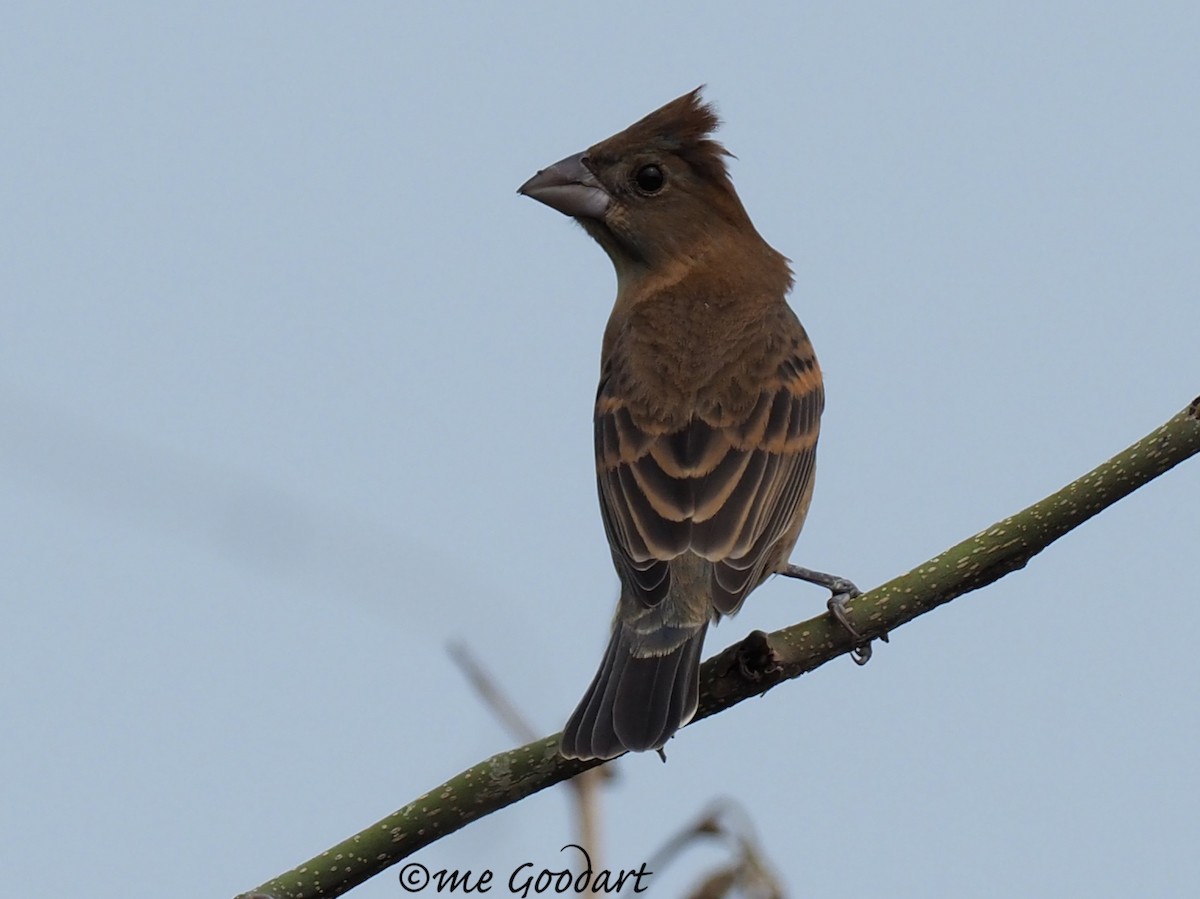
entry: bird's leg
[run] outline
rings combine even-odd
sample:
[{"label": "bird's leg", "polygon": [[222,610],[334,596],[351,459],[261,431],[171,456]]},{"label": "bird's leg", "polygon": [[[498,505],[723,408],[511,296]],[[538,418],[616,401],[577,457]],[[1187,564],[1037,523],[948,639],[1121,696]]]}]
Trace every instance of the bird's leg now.
[{"label": "bird's leg", "polygon": [[[872,656],[871,641],[863,639],[846,615],[845,604],[862,593],[854,583],[845,578],[789,564],[779,572],[786,576],[803,580],[824,587],[830,591],[832,595],[827,604],[829,612],[857,643],[851,657],[857,665],[865,665]],[[880,638],[887,642],[887,635]]]}]

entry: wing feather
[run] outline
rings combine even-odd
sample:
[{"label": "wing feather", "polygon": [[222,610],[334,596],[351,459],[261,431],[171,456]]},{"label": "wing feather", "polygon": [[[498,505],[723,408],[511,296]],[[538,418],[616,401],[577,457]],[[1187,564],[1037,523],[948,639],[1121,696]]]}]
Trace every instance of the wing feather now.
[{"label": "wing feather", "polygon": [[810,493],[819,424],[824,398],[819,369],[807,341],[798,341],[742,417],[732,423],[725,414],[695,415],[684,427],[671,430],[641,423],[605,377],[598,392],[595,421],[597,475],[604,523],[621,578],[635,598],[651,607],[669,593],[671,561],[690,550],[712,564],[712,601],[720,613],[735,612],[748,593],[785,559],[798,532]]}]

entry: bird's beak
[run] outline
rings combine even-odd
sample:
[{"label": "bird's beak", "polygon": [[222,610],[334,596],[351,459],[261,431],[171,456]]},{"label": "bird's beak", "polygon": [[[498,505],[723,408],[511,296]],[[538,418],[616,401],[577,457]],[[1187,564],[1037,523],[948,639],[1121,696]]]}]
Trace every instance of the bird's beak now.
[{"label": "bird's beak", "polygon": [[564,159],[545,169],[541,170],[518,189],[518,193],[532,198],[566,215],[579,218],[602,219],[613,199],[586,165],[586,154],[580,153]]}]

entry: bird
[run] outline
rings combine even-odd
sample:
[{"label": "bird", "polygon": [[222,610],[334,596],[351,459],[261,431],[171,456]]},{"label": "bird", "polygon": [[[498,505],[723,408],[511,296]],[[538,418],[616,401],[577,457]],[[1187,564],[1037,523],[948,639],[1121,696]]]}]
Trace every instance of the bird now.
[{"label": "bird", "polygon": [[596,473],[602,520],[621,588],[609,642],[598,670],[562,733],[558,750],[565,758],[609,759],[628,751],[659,750],[697,711],[701,654],[708,625],[738,611],[749,593],[774,573],[792,574],[842,592],[837,601],[858,593],[848,581],[787,563],[809,510],[824,391],[822,373],[809,337],[785,298],[794,284],[790,261],[759,235],[734,188],[726,160],[732,155],[713,136],[721,122],[700,86],[652,112],[619,133],[537,172],[517,191],[574,219],[606,252],[616,272],[617,294],[601,345],[600,377],[593,415]]}]

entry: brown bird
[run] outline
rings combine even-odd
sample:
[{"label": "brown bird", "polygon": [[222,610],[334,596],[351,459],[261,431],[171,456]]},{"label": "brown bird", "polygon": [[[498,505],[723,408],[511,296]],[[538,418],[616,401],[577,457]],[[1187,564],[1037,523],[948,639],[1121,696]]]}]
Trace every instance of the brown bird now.
[{"label": "brown bird", "polygon": [[[576,219],[607,253],[616,269],[618,291],[603,341],[600,380],[594,411],[595,454],[602,518],[622,588],[609,644],[599,671],[564,729],[560,752],[568,758],[611,758],[627,750],[658,749],[696,713],[701,652],[708,623],[736,612],[750,592],[773,573],[787,573],[823,584],[838,594],[857,594],[849,582],[787,564],[811,501],[815,453],[824,398],[821,372],[807,334],[784,298],[793,284],[789,262],[759,236],[732,186],[724,159],[730,155],[712,136],[720,121],[696,88],[603,142],[535,174],[518,191]],[[830,609],[838,613],[846,595],[836,597]]]}]

